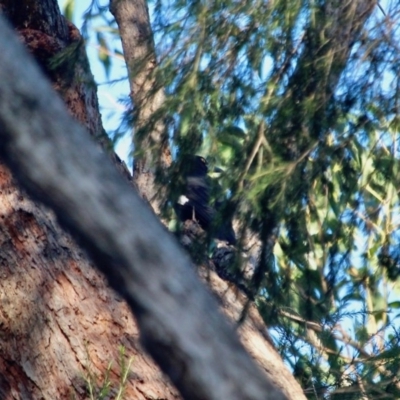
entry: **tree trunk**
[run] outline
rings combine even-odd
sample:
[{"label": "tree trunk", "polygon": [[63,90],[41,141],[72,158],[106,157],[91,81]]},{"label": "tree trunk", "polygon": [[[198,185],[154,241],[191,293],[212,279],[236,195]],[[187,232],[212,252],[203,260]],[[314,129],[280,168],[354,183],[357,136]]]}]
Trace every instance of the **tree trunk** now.
[{"label": "tree trunk", "polygon": [[[8,168],[0,163],[0,200],[1,286],[0,319],[2,335],[0,358],[0,399],[37,399],[88,398],[89,384],[96,386],[93,376],[98,375],[99,388],[107,372],[108,365],[112,362],[110,377],[112,393],[118,389],[121,375],[119,345],[124,346],[127,357],[134,359],[125,393],[127,398],[140,399],[157,398],[174,399],[179,397],[177,392],[139,345],[139,333],[132,315],[125,302],[110,289],[102,275],[96,271],[86,255],[66,232],[61,230],[52,213],[44,207],[30,200],[28,196],[18,188]],[[62,97],[72,114],[108,153],[114,164],[127,179],[131,177],[125,166],[110,149],[110,143],[102,127],[94,81],[89,69],[81,37],[77,29],[62,17],[55,1],[30,3],[33,7],[18,3],[1,0],[1,9],[18,31],[21,39],[27,46]],[[59,56],[58,68],[52,68],[50,63]]]},{"label": "tree trunk", "polygon": [[115,0],[110,2],[110,9],[115,17],[118,24],[125,58],[127,66],[131,91],[131,96],[134,107],[135,133],[133,137],[136,151],[134,159],[133,177],[141,196],[151,204],[155,212],[159,214],[164,200],[164,190],[156,182],[156,176],[165,174],[165,169],[171,165],[171,156],[162,108],[165,100],[164,88],[157,81],[154,73],[157,65],[157,60],[154,47],[154,42],[146,0]]},{"label": "tree trunk", "polygon": [[[154,398],[173,399],[179,396],[141,349],[138,340],[139,333],[126,304],[110,290],[102,277],[93,268],[87,257],[66,233],[60,229],[51,212],[33,202],[17,188],[8,169],[2,165],[0,171],[0,201],[1,273],[2,299],[0,306],[2,337],[0,364],[0,398],[33,398],[87,398],[89,383],[93,385],[93,375],[106,376],[109,363],[114,360],[110,370],[110,379],[113,389],[110,396],[117,391],[121,372],[118,362],[118,345],[122,344],[134,359],[125,393],[126,397],[136,399]],[[2,9],[17,26],[21,23],[20,32],[33,53],[41,56],[40,64],[64,98],[72,114],[88,128],[92,136],[107,147],[107,141],[101,126],[93,83],[85,61],[79,36],[75,28],[67,24],[68,37],[51,36],[51,31],[41,31],[39,27],[29,28],[29,21],[37,22],[37,18],[21,18],[21,9],[32,10],[24,7],[14,10],[11,3],[3,2]],[[267,342],[260,321],[253,318],[241,327],[244,344],[253,351],[266,373],[277,380],[276,385],[285,391],[288,398],[304,398],[298,385],[291,376],[275,351]],[[242,307],[244,303],[237,303],[231,290],[227,290],[223,301],[224,307]],[[58,69],[50,68],[47,62],[60,55]],[[124,167],[115,155],[110,154],[115,164],[126,174]],[[60,154],[52,153],[47,168],[62,155],[60,146]],[[49,20],[58,20],[57,25],[63,27],[58,15],[47,15]],[[69,132],[64,131],[66,142],[73,139]],[[32,145],[29,153],[35,156],[36,148]],[[24,81],[17,79],[13,83],[24,86]],[[212,274],[213,281],[222,284],[218,277]],[[4,116],[12,124],[12,114]],[[74,57],[71,62],[71,43]],[[38,171],[32,163],[32,172]],[[42,192],[43,197],[51,193]]]},{"label": "tree trunk", "polygon": [[115,392],[121,375],[119,361],[118,346],[123,345],[128,356],[134,358],[129,384],[126,389],[126,398],[138,399],[159,398],[171,399],[178,398],[176,391],[170,386],[154,364],[145,354],[138,343],[139,333],[127,305],[107,285],[104,279],[92,266],[84,252],[78,248],[70,236],[60,229],[52,213],[32,201],[17,188],[8,169],[0,165],[0,193],[1,289],[0,316],[1,320],[0,399],[58,399],[69,398],[86,399],[88,395],[88,382],[90,374],[104,377],[109,363],[113,361],[110,373],[110,379]]}]

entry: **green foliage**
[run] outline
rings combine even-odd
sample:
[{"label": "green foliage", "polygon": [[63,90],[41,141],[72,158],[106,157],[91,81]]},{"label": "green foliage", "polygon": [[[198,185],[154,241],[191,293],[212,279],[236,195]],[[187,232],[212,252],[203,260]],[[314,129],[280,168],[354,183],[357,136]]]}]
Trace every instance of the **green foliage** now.
[{"label": "green foliage", "polygon": [[112,398],[116,400],[120,400],[124,399],[124,393],[128,380],[131,369],[133,358],[130,358],[128,362],[126,361],[125,350],[124,346],[120,346],[118,350],[119,354],[118,366],[119,368],[119,383],[111,382],[110,375],[114,362],[110,361],[106,370],[103,376],[98,376],[94,370],[89,352],[86,346],[87,362],[85,368],[85,372],[84,379],[90,400],[100,400]]},{"label": "green foliage", "polygon": [[63,15],[70,21],[74,20],[73,19],[75,6],[75,0],[66,0],[64,3],[62,11],[63,11]]},{"label": "green foliage", "polygon": [[99,45],[99,47],[98,56],[100,61],[103,65],[107,78],[109,78],[111,63],[110,50],[109,50],[107,41],[104,35],[101,31],[98,31],[96,37],[97,35],[97,41]]},{"label": "green foliage", "polygon": [[[340,28],[346,24],[345,20],[335,20],[335,13],[328,14],[328,1],[218,1],[154,0],[149,3],[159,64],[156,80],[165,87],[167,98],[161,114],[166,120],[171,145],[175,154],[201,153],[226,170],[219,180],[234,208],[240,232],[249,232],[258,237],[261,256],[257,267],[258,305],[276,341],[277,347],[310,398],[398,398],[400,388],[397,382],[400,358],[396,350],[399,342],[400,266],[399,132],[400,128],[400,58],[398,47],[400,36],[400,4],[396,1],[387,1],[386,16],[377,8],[360,33],[352,38],[350,47],[343,49]],[[335,6],[339,11],[341,2],[334,2]]]}]

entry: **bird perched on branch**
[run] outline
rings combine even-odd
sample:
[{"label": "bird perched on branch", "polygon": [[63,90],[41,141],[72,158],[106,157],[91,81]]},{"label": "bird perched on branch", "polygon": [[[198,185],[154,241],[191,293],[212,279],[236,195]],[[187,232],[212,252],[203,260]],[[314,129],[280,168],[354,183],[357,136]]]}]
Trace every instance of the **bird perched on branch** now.
[{"label": "bird perched on branch", "polygon": [[175,210],[180,220],[183,222],[187,220],[196,220],[202,228],[213,237],[219,240],[228,242],[230,244],[235,244],[236,240],[231,221],[224,221],[216,227],[217,210],[210,205],[210,188],[208,175],[208,167],[207,162],[202,156],[186,156],[183,161],[182,174],[184,181],[183,189],[175,206]]}]

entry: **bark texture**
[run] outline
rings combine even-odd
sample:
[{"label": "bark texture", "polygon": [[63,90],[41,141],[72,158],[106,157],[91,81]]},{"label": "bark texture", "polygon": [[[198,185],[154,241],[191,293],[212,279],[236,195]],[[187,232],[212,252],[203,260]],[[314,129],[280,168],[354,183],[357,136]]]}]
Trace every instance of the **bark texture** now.
[{"label": "bark texture", "polygon": [[[12,38],[6,30],[2,37],[0,55],[2,62],[0,93],[1,132],[8,145],[0,150],[30,190],[43,201],[54,206],[60,219],[78,235],[104,271],[112,269],[118,274],[110,281],[114,287],[129,298],[130,304],[137,314],[145,345],[188,399],[284,398],[280,391],[294,399],[304,398],[300,389],[266,339],[264,327],[254,309],[241,329],[242,341],[258,361],[264,371],[279,389],[267,384],[246,356],[233,331],[216,311],[216,304],[201,291],[188,260],[170,239],[164,239],[165,233],[133,194],[119,199],[121,193],[130,191],[110,169],[96,171],[97,167],[108,164],[105,157],[88,142],[85,132],[64,116],[61,104],[48,94],[48,89],[20,52],[12,54]],[[58,226],[50,212],[32,202],[15,186],[8,169],[2,166],[0,172],[1,305],[0,314],[2,328],[0,398],[65,398],[73,394],[78,398],[87,398],[84,376],[88,369],[88,354],[95,372],[103,375],[109,362],[118,358],[117,345],[121,342],[135,358],[126,397],[136,399],[155,398],[172,399],[178,396],[151,361],[140,350],[137,329],[125,303],[107,287],[102,277],[92,269],[85,255]],[[52,80],[75,117],[87,127],[91,135],[108,147],[98,112],[94,86],[90,89],[90,79],[83,60],[81,41],[75,28],[53,16],[55,25],[50,25],[47,10],[58,11],[54,1],[26,2],[1,1],[2,9],[19,29],[24,41],[41,63],[42,69]],[[223,299],[219,302],[235,320],[243,304],[229,287],[211,272],[204,276]],[[110,372],[113,383],[118,380],[120,372],[115,362]],[[162,129],[151,140],[150,145],[162,144]],[[71,161],[64,151],[75,144]],[[123,164],[111,153],[114,162],[124,172]],[[35,25],[41,17],[50,29]],[[153,244],[158,244],[166,251],[163,256]],[[239,353],[226,349],[226,345],[232,345]],[[87,157],[95,163],[83,165]],[[353,3],[362,11],[361,1]],[[130,14],[121,13],[121,21]]]},{"label": "bark texture", "polygon": [[[244,294],[233,285],[219,278],[217,274],[212,271],[207,267],[200,267],[199,273],[205,283],[206,282],[216,296],[223,312],[236,327],[242,343],[248,352],[257,362],[257,363],[266,376],[283,392],[288,399],[298,400],[305,399],[304,394],[300,386],[291,374],[274,347],[266,327],[256,307],[253,303],[249,304],[248,299]],[[243,316],[244,309],[246,312],[246,317],[243,322],[238,323]]]},{"label": "bark texture", "polygon": [[[104,376],[108,363],[118,358],[117,347],[122,342],[129,356],[133,355],[135,360],[126,393],[126,398],[176,398],[177,394],[150,360],[143,355],[138,344],[138,332],[125,304],[107,287],[103,279],[93,270],[85,255],[58,226],[51,213],[31,201],[16,188],[8,170],[1,166],[1,207],[0,216],[5,222],[1,226],[2,260],[3,306],[0,310],[4,331],[0,364],[4,368],[0,390],[1,398],[63,398],[73,395],[77,398],[87,398],[87,386],[84,377],[89,371]],[[27,71],[12,68],[12,76],[1,82],[15,84],[16,92],[3,91],[0,97],[10,99],[10,104],[4,104],[2,126],[16,125],[28,132],[36,124],[40,108],[48,111],[43,128],[45,152],[35,139],[30,143],[28,153],[43,163],[44,171],[57,171],[59,167],[77,182],[82,178],[81,186],[93,187],[90,178],[85,179],[86,172],[77,176],[65,165],[62,150],[78,137],[69,134],[74,131],[74,124],[69,119],[66,126],[57,116],[60,106],[54,98],[47,98],[39,79],[22,59],[18,61]],[[278,369],[272,368],[272,376],[280,377],[283,368],[289,380],[277,382],[288,394],[297,392],[301,395],[301,390],[272,348],[263,353],[253,346],[255,341],[262,345],[265,341],[263,327],[251,323],[243,338],[257,356],[266,372],[270,367],[261,361],[265,356],[278,361]],[[93,101],[67,101],[71,112],[89,128],[93,136],[98,138],[99,118],[95,96],[89,96]],[[61,130],[63,138],[53,150],[49,149],[50,137],[45,133]],[[29,168],[41,183],[45,183],[45,174],[28,161]],[[120,372],[118,366],[114,361],[110,377],[116,387]],[[100,261],[108,267],[119,263],[108,253]],[[35,184],[37,195],[46,201],[51,193]],[[29,99],[23,97],[25,84],[32,85]],[[9,61],[19,57],[6,52],[2,55]],[[83,146],[83,155],[76,154],[76,160],[83,160],[87,157]],[[192,347],[198,352],[204,352],[195,340]],[[110,200],[106,203],[115,210],[119,208]],[[72,98],[81,99],[83,94],[75,95],[71,90]],[[90,80],[79,80],[82,88]],[[116,164],[125,171],[117,158],[113,157]],[[30,76],[27,82],[22,78],[26,72]],[[17,118],[8,106],[19,112]],[[175,326],[180,317],[170,320]],[[182,371],[175,379],[186,377]],[[60,74],[59,82],[65,87],[63,78]],[[60,183],[64,180],[60,175],[55,179]],[[134,204],[126,204],[126,210],[130,210]],[[87,137],[83,130],[77,136]],[[223,283],[214,275],[214,282]],[[194,396],[203,396],[200,389]],[[219,361],[229,363],[229,357]],[[80,201],[84,206],[88,197]],[[81,216],[82,221],[87,221],[86,216]],[[145,321],[152,328],[152,321]],[[77,32],[71,26],[69,32]],[[58,199],[61,193],[53,193]],[[8,44],[8,35],[3,36]],[[80,108],[83,103],[89,108]],[[47,73],[44,62],[42,69]],[[28,123],[21,121],[28,117]],[[96,156],[102,154],[96,149]],[[201,325],[198,331],[201,337]]]},{"label": "bark texture", "polygon": [[[127,304],[109,288],[104,278],[93,267],[87,256],[59,226],[52,212],[34,202],[18,188],[8,168],[3,163],[0,167],[0,293],[0,323],[2,332],[0,358],[0,399],[25,399],[88,398],[88,375],[97,375],[99,386],[111,361],[110,379],[114,395],[118,387],[120,376],[118,345],[124,345],[128,357],[135,357],[126,391],[126,398],[142,399],[155,398],[175,399],[180,396],[139,344],[138,330]],[[77,29],[62,17],[55,1],[37,2],[11,2],[1,0],[1,10],[13,24],[21,41],[25,44],[68,107],[69,112],[81,123],[103,148],[120,172],[130,181],[131,177],[125,166],[112,151],[109,140],[102,127],[97,98],[97,89],[88,66],[82,39]],[[64,127],[65,140],[69,142],[69,127]],[[48,157],[58,158],[58,150]],[[20,83],[18,73],[13,82]],[[36,91],[36,97],[40,99],[40,91]]]},{"label": "bark texture", "polygon": [[164,88],[157,82],[155,71],[157,63],[147,4],[145,0],[112,0],[110,4],[110,10],[115,17],[118,24],[125,58],[129,75],[133,108],[132,112],[135,123],[134,143],[135,147],[134,170],[133,169],[134,180],[142,197],[149,201],[155,212],[159,214],[163,200],[163,190],[160,191],[160,185],[156,183],[157,178],[162,181],[165,170],[171,163],[171,156],[162,108],[165,100]]},{"label": "bark texture", "polygon": [[135,357],[126,391],[126,398],[139,399],[157,398],[170,399],[178,398],[178,394],[167,382],[156,366],[145,354],[139,344],[139,333],[127,305],[106,285],[105,280],[93,267],[85,254],[65,232],[61,230],[52,213],[32,201],[17,188],[8,169],[0,164],[0,314],[1,334],[0,369],[2,377],[0,381],[0,398],[5,400],[12,399],[65,399],[69,398],[88,399],[88,374],[97,374],[99,385],[104,377],[109,363],[113,361],[109,377],[114,389],[110,392],[115,396],[121,374],[119,363],[118,345],[125,345],[127,357]]},{"label": "bark texture", "polygon": [[[29,192],[54,210],[58,218],[88,250],[98,268],[104,272],[113,288],[124,296],[136,316],[143,345],[186,398],[195,399],[261,399],[284,399],[282,392],[261,373],[244,350],[232,328],[217,311],[217,304],[197,279],[188,258],[173,238],[169,236],[154,215],[108,162],[104,154],[93,145],[81,127],[66,114],[62,102],[54,96],[49,86],[15,40],[7,26],[0,22],[0,29],[4,41],[0,46],[1,62],[0,81],[12,83],[0,86],[0,97],[10,99],[0,105],[0,120],[4,128],[0,133],[3,144],[0,154],[15,171],[16,176]],[[67,128],[71,131],[67,139],[64,133]]]}]

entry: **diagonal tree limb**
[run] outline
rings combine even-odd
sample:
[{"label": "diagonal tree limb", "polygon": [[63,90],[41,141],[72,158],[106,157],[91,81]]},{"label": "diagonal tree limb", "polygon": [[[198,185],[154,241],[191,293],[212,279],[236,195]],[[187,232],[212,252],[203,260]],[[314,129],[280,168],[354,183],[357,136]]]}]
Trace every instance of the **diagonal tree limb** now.
[{"label": "diagonal tree limb", "polygon": [[62,224],[69,229],[80,241],[106,276],[114,289],[124,296],[136,316],[144,346],[187,399],[283,399],[287,398],[270,382],[261,373],[244,350],[232,328],[218,312],[216,302],[198,281],[189,260],[172,237],[168,235],[152,213],[112,166],[105,155],[95,146],[83,129],[68,115],[62,102],[54,93],[6,24],[0,16],[0,83],[0,155],[13,170],[18,180],[29,193],[53,209]]},{"label": "diagonal tree limb", "polygon": [[285,158],[292,160],[302,153],[312,140],[319,137],[331,125],[330,112],[330,107],[341,76],[348,62],[354,44],[358,41],[368,19],[371,15],[377,3],[376,0],[327,0],[313,8],[314,16],[306,29],[304,43],[304,49],[289,80],[286,92],[278,113],[271,126],[272,135],[271,140],[279,144]]}]

